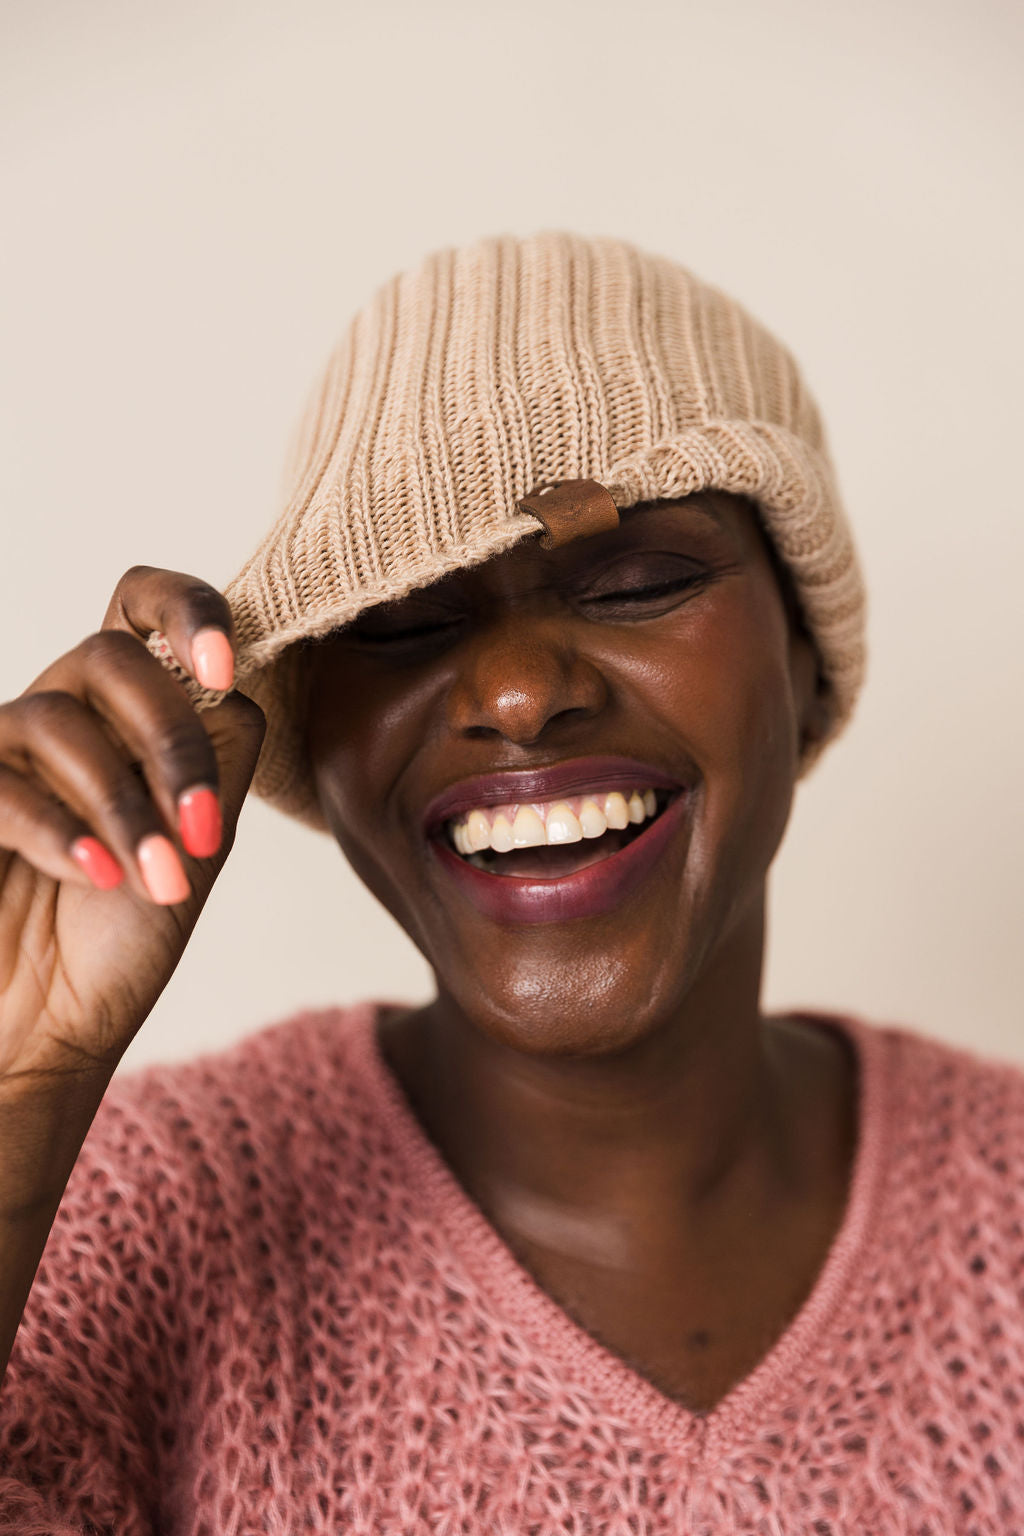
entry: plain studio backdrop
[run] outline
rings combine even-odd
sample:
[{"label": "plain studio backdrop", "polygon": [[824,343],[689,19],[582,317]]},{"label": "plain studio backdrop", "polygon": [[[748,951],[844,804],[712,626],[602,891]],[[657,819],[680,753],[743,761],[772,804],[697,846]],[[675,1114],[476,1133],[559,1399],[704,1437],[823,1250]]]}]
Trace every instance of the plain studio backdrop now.
[{"label": "plain studio backdrop", "polygon": [[[802,786],[772,884],[767,1003],[852,1010],[1024,1062],[1021,908],[1024,651],[1022,471],[1022,8],[1012,0],[737,3],[395,3],[7,0],[0,9],[2,518],[0,699],[15,696],[55,657],[98,627],[118,575],[137,561],[188,571],[223,587],[277,515],[285,446],[307,390],[349,318],[379,282],[439,246],[552,227],[619,236],[673,257],[736,297],[793,349],[819,402],[867,575],[870,600],[870,678],[853,726]],[[431,983],[424,961],[350,873],[335,845],[249,799],[233,852],[176,975],[122,1065],[196,1055],[306,1007],[367,997],[426,999]]]}]

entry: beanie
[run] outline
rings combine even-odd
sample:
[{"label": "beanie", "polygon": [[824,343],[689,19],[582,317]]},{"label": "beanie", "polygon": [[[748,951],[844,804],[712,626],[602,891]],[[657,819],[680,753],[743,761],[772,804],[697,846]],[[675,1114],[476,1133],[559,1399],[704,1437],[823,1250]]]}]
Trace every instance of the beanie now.
[{"label": "beanie", "polygon": [[[618,508],[713,488],[749,497],[791,581],[817,651],[830,721],[825,736],[806,750],[805,769],[849,717],[864,671],[864,590],[819,413],[790,352],[736,302],[674,262],[615,239],[545,232],[526,238],[502,236],[439,252],[384,284],[350,323],[306,402],[288,454],[283,512],[225,591],[237,629],[236,685],[256,700],[267,715],[267,731],[252,791],[310,826],[324,829],[305,748],[306,675],[301,644],[347,623],[363,610],[486,559],[543,530],[542,520],[519,503],[562,481],[597,481]],[[189,692],[200,709],[222,698],[189,680]],[[150,649],[167,654],[156,634]]]}]

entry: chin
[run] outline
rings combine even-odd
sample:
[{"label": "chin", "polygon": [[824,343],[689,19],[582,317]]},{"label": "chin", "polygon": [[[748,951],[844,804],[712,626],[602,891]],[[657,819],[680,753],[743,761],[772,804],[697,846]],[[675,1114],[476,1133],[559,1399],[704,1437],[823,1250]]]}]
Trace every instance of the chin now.
[{"label": "chin", "polygon": [[685,1000],[688,970],[685,957],[673,956],[674,964],[660,963],[648,952],[632,956],[603,949],[578,955],[568,965],[562,956],[529,961],[520,953],[511,956],[504,967],[464,964],[447,976],[437,973],[439,993],[452,1001],[473,1027],[495,1042],[534,1057],[599,1057],[623,1052],[651,1035]]}]

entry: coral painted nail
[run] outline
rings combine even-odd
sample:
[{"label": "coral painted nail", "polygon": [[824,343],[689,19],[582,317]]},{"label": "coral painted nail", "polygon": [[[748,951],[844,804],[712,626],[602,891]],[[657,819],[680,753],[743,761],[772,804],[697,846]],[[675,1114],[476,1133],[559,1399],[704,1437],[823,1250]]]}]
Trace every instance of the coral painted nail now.
[{"label": "coral painted nail", "polygon": [[216,853],[220,845],[222,830],[220,806],[216,793],[210,787],[199,787],[182,793],[178,801],[180,832],[185,849],[192,857],[208,857]]},{"label": "coral painted nail", "polygon": [[190,893],[190,885],[175,848],[167,838],[159,834],[153,834],[143,840],[138,846],[136,853],[144,883],[154,901],[160,904],[173,904],[186,899]]},{"label": "coral painted nail", "polygon": [[191,649],[192,660],[197,680],[205,687],[216,690],[228,690],[232,686],[234,674],[234,658],[230,642],[223,631],[211,627],[200,630],[193,639]]},{"label": "coral painted nail", "polygon": [[86,835],[75,840],[69,850],[71,856],[98,889],[111,889],[120,884],[124,877],[124,872],[120,865],[98,840]]}]

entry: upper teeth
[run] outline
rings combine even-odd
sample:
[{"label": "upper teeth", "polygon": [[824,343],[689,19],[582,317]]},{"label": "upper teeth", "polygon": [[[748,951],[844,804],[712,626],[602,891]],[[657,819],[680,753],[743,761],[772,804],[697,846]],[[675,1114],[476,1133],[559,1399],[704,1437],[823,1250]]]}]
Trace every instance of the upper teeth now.
[{"label": "upper teeth", "polygon": [[552,802],[516,803],[475,808],[449,824],[452,839],[458,852],[465,856],[490,848],[501,854],[517,848],[568,843],[602,836],[609,828],[621,829],[654,816],[657,809],[654,789],[572,797]]}]

